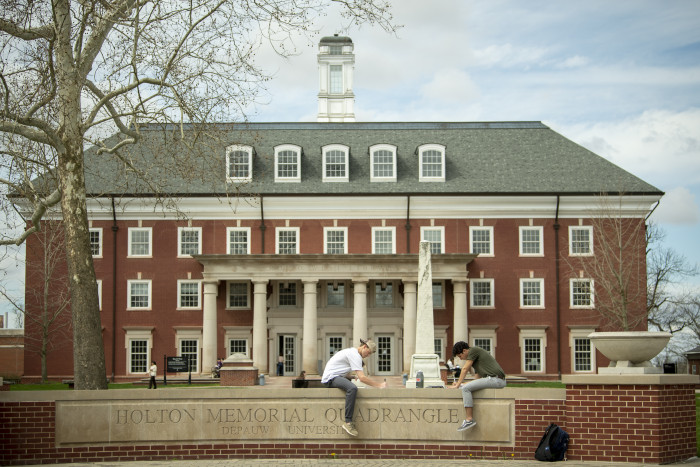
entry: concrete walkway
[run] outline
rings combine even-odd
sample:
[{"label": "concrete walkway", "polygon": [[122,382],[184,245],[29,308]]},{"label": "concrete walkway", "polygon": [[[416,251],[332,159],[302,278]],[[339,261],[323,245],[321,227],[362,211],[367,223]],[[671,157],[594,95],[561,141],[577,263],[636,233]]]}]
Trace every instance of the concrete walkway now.
[{"label": "concrete walkway", "polygon": [[[184,461],[158,461],[124,462],[79,463],[65,464],[52,464],[57,466],[72,467],[85,467],[89,466],[114,467],[230,467],[297,466],[352,466],[375,467],[389,467],[393,466],[412,467],[476,466],[483,466],[496,467],[500,466],[515,467],[542,467],[550,464],[532,460],[431,460],[427,459],[415,460],[382,460],[357,458],[353,459],[337,459],[243,459]],[[571,461],[565,461],[564,467],[596,467],[600,466],[619,467],[649,467],[650,464],[634,463],[610,463]],[[696,467],[700,466],[700,459],[693,458],[684,462],[673,464]]]}]

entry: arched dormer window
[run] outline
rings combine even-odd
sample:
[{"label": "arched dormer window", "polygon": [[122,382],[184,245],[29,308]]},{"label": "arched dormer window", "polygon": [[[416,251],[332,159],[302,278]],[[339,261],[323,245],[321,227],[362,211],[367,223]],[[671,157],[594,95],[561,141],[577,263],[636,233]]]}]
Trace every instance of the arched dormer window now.
[{"label": "arched dormer window", "polygon": [[396,146],[385,144],[377,144],[369,147],[370,159],[370,182],[397,182],[396,157],[397,153]]},{"label": "arched dormer window", "polygon": [[426,144],[418,147],[419,165],[419,182],[445,182],[445,146],[438,144]]},{"label": "arched dormer window", "polygon": [[349,182],[349,147],[344,145],[336,144],[324,146],[322,149],[322,158],[323,182]]},{"label": "arched dormer window", "polygon": [[301,147],[294,145],[287,144],[274,147],[275,155],[275,182],[301,182],[301,158],[302,152]]},{"label": "arched dormer window", "polygon": [[227,182],[242,182],[252,180],[252,174],[253,148],[249,146],[239,145],[232,145],[226,148],[226,178]]}]

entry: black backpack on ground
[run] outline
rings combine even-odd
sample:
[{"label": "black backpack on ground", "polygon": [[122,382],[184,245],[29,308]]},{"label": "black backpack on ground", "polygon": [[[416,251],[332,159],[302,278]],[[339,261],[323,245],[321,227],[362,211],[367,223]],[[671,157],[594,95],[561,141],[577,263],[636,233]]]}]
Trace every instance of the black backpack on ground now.
[{"label": "black backpack on ground", "polygon": [[568,447],[569,437],[568,433],[555,424],[550,424],[546,430],[535,452],[535,459],[541,461],[550,461],[550,462],[563,460]]}]

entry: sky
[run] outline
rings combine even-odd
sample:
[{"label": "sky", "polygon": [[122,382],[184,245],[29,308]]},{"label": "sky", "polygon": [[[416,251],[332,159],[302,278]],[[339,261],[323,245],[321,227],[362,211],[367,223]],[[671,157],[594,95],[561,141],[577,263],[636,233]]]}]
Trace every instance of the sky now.
[{"label": "sky", "polygon": [[[320,33],[311,39],[295,39],[297,55],[284,59],[265,46],[257,53],[258,65],[272,75],[260,105],[248,109],[249,120],[259,122],[316,121],[318,78],[316,58],[319,38],[337,33],[351,37],[356,48],[354,85],[356,120],[361,122],[410,121],[540,121],[571,140],[600,155],[666,193],[651,218],[666,231],[665,243],[686,257],[691,264],[700,264],[700,2],[696,0],[591,0],[583,2],[500,0],[399,0],[392,8],[396,23],[404,26],[394,35],[368,26],[345,28],[346,23],[333,10],[314,25]],[[4,273],[21,278],[21,268],[8,260],[0,264]],[[700,276],[687,284],[700,290]],[[7,312],[7,304],[0,303],[0,314]]]}]

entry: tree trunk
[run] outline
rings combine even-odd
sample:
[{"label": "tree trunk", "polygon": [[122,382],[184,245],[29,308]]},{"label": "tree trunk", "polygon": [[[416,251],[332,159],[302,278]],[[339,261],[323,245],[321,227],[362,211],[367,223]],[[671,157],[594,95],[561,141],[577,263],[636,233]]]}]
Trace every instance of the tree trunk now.
[{"label": "tree trunk", "polygon": [[64,139],[64,143],[70,144],[59,158],[59,173],[62,195],[61,202],[65,234],[67,262],[70,283],[73,332],[73,352],[75,389],[107,389],[106,372],[97,286],[89,240],[89,227],[86,210],[86,195],[83,164],[82,137]]},{"label": "tree trunk", "polygon": [[54,12],[57,29],[57,39],[55,47],[55,64],[57,87],[60,144],[58,148],[58,177],[62,196],[61,203],[70,289],[73,332],[74,389],[107,389],[105,363],[97,285],[90,246],[84,171],[82,114],[81,109],[81,92],[85,78],[80,74],[79,57],[73,56],[70,3],[66,0],[54,1]]}]

